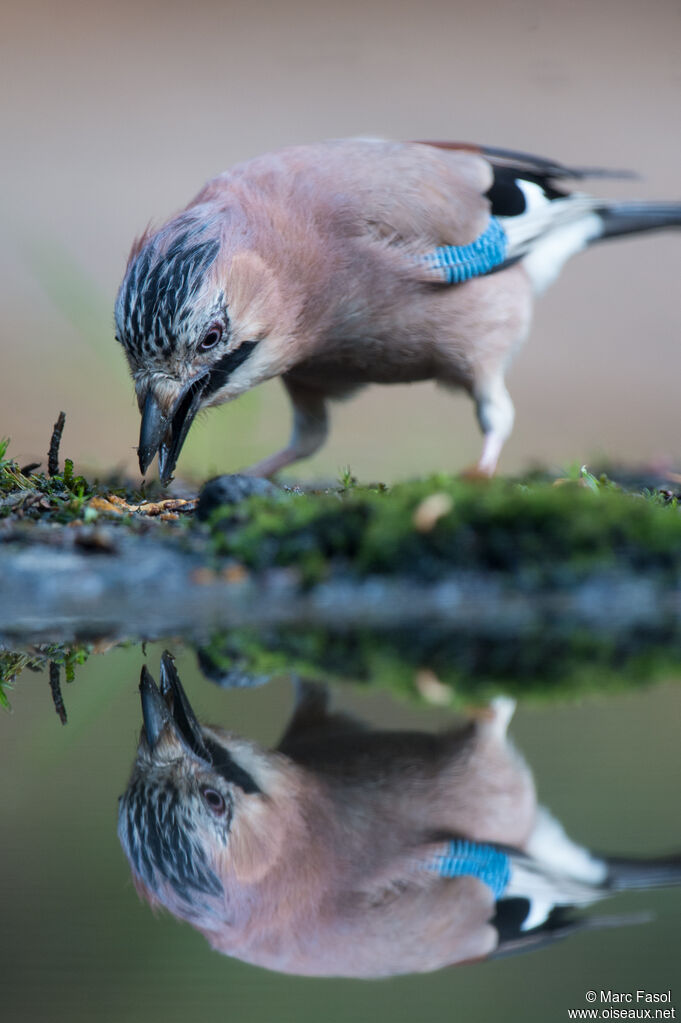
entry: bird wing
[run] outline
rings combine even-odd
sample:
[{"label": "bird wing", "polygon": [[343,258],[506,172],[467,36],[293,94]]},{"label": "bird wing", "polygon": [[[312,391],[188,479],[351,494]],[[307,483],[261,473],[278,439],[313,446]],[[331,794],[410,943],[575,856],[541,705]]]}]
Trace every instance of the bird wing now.
[{"label": "bird wing", "polygon": [[[580,192],[571,192],[561,182],[589,177],[626,177],[628,173],[587,167],[569,167],[551,159],[521,152],[457,142],[422,142],[400,143],[358,139],[290,150],[285,161],[294,189],[302,189],[311,210],[334,229],[330,232],[377,242],[407,257],[415,276],[450,284],[499,270],[521,259],[547,234],[584,221],[602,202]],[[596,224],[588,224],[592,234],[597,231]]]},{"label": "bird wing", "polygon": [[[465,958],[470,958],[471,945],[467,944],[462,928],[469,928],[468,938],[479,951],[484,937],[485,955],[541,945],[581,926],[569,912],[573,907],[589,905],[603,897],[606,892],[601,886],[587,884],[569,876],[552,871],[518,850],[495,843],[473,841],[462,836],[418,845],[410,854],[386,865],[367,882],[365,894],[369,927],[373,910],[384,912],[393,922],[400,917],[410,916],[412,931],[421,930],[424,936],[447,934],[450,941],[457,932],[453,950],[467,949]],[[438,947],[438,955],[443,955],[444,947]]]},{"label": "bird wing", "polygon": [[449,151],[468,151],[481,155],[497,169],[507,168],[519,176],[525,175],[551,182],[561,179],[579,179],[599,177],[613,179],[632,179],[638,176],[629,170],[594,167],[572,167],[561,163],[553,159],[524,152],[497,147],[480,146],[465,142],[447,141],[423,141],[419,144]]},{"label": "bird wing", "polygon": [[385,869],[365,877],[351,890],[347,888],[338,891],[334,907],[327,917],[320,949],[338,974],[371,977],[429,971],[455,964],[488,957],[497,950],[498,934],[492,923],[495,913],[495,898],[491,887],[472,874],[446,878],[423,868],[419,858],[438,847],[428,845],[417,851],[415,857],[400,857]]},{"label": "bird wing", "polygon": [[385,242],[413,247],[416,252],[442,244],[467,244],[483,231],[489,218],[489,204],[483,195],[492,183],[491,164],[472,150],[448,151],[424,144],[367,139],[346,139],[292,147],[251,159],[210,181],[193,201],[192,205],[215,202],[224,206],[233,197],[279,211],[283,206],[293,211],[299,226],[302,220],[343,236],[371,236]]},{"label": "bird wing", "polygon": [[[342,894],[338,916],[325,942],[327,955],[336,956],[337,971],[353,975],[375,976],[433,970],[444,966],[541,947],[590,924],[571,915],[572,901],[564,896],[546,902],[541,891],[538,906],[530,890],[526,896],[515,893],[512,878],[516,860],[529,861],[521,852],[491,843],[474,842],[461,837],[417,846],[410,855],[398,858],[372,877],[356,892]],[[592,899],[600,897],[592,888]]]},{"label": "bird wing", "polygon": [[[332,266],[342,282],[345,265],[362,266],[372,288],[371,252],[378,258],[382,274],[391,264],[396,277],[432,283],[454,284],[499,270],[525,257],[542,237],[564,228],[569,234],[567,249],[575,251],[603,231],[593,215],[600,203],[591,197],[564,190],[561,180],[580,180],[588,176],[623,177],[625,172],[566,166],[549,159],[520,152],[456,142],[393,142],[371,139],[348,139],[288,148],[247,161],[208,183],[192,204],[215,203],[223,212],[239,208],[246,218],[254,245],[270,258],[274,245],[296,252],[296,262]],[[369,256],[368,262],[356,262],[356,255]]]},{"label": "bird wing", "polygon": [[427,972],[451,965],[486,958],[497,949],[497,934],[490,922],[494,915],[494,903],[490,890],[473,878],[463,877],[452,881],[428,885],[413,883],[348,894],[339,908],[328,921],[328,927],[316,933],[320,940],[316,951],[329,965],[329,972],[349,976],[377,977],[416,972]]}]

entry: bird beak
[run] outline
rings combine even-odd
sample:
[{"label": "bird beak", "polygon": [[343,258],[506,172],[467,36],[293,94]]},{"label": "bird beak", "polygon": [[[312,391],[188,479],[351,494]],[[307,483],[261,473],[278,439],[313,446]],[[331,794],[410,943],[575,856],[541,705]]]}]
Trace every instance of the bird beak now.
[{"label": "bird beak", "polygon": [[202,731],[181,684],[172,657],[168,652],[163,652],[161,663],[161,684],[160,691],[145,665],[142,669],[140,680],[140,689],[145,737],[149,748],[153,752],[163,734],[169,734],[183,745],[188,752],[211,765],[212,759],[204,741]]},{"label": "bird beak", "polygon": [[144,474],[157,452],[159,456],[159,471],[161,482],[165,484],[171,480],[181,449],[191,425],[201,404],[201,400],[209,379],[209,372],[205,371],[188,382],[177,397],[169,413],[164,413],[152,389],[148,390],[143,406],[138,453],[140,471]]},{"label": "bird beak", "polygon": [[153,392],[150,388],[147,393],[142,414],[142,418],[138,451],[139,464],[141,473],[144,474],[159,448],[168,428],[168,419],[162,412]]},{"label": "bird beak", "polygon": [[174,727],[172,715],[167,705],[147,668],[143,666],[141,671],[140,682],[140,689],[145,737],[152,752],[165,729],[169,726]]},{"label": "bird beak", "polygon": [[162,655],[161,662],[161,693],[172,713],[174,722],[178,728],[185,743],[195,755],[210,763],[212,759],[205,744],[201,727],[189,702],[176,670],[173,656],[166,650]]}]

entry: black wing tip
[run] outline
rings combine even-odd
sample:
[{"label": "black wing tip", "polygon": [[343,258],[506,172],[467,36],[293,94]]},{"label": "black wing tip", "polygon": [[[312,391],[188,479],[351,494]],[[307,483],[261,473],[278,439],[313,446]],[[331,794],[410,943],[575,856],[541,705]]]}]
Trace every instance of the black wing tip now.
[{"label": "black wing tip", "polygon": [[480,146],[480,152],[494,162],[539,174],[551,179],[568,178],[576,179],[595,178],[602,178],[628,180],[640,180],[640,174],[627,169],[612,169],[597,167],[570,167],[552,159],[520,151],[508,149],[502,147]]}]

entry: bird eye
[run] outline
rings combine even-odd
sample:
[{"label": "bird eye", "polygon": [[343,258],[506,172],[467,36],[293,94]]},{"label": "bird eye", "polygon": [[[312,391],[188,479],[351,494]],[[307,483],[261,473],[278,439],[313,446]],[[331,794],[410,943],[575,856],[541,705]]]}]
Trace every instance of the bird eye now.
[{"label": "bird eye", "polygon": [[213,323],[200,342],[199,347],[203,352],[211,349],[221,340],[223,331],[222,325],[218,323]]},{"label": "bird eye", "polygon": [[201,794],[206,804],[213,814],[217,816],[221,816],[225,813],[226,807],[225,800],[221,793],[211,787],[206,787],[201,790]]}]

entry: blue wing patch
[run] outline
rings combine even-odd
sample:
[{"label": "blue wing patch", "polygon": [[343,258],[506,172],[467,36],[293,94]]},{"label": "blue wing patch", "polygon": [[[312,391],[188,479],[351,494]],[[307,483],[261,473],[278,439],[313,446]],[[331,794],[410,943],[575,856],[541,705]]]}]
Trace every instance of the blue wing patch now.
[{"label": "blue wing patch", "polygon": [[511,874],[510,856],[493,846],[480,844],[463,839],[450,841],[442,846],[443,852],[422,863],[423,869],[437,873],[440,877],[449,878],[464,876],[473,876],[489,886],[492,890],[495,899],[499,899],[507,888]]},{"label": "blue wing patch", "polygon": [[461,283],[473,277],[487,274],[502,264],[506,259],[508,240],[504,230],[497,218],[491,216],[489,224],[485,231],[470,244],[459,246],[442,246],[422,257],[422,262],[430,269],[440,273],[444,282],[450,284]]}]

